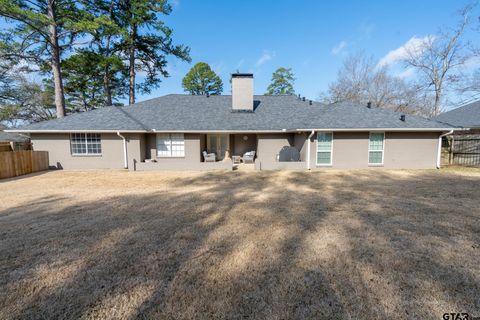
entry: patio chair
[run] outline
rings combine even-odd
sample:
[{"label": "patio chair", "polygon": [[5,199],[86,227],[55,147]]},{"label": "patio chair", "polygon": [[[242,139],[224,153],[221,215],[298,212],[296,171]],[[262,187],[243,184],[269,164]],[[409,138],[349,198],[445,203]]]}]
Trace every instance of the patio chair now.
[{"label": "patio chair", "polygon": [[216,160],[216,154],[214,153],[208,153],[205,151],[202,152],[204,159],[204,161],[207,162],[215,162]]},{"label": "patio chair", "polygon": [[250,152],[246,152],[243,156],[242,159],[244,163],[254,163],[255,151],[248,151]]}]

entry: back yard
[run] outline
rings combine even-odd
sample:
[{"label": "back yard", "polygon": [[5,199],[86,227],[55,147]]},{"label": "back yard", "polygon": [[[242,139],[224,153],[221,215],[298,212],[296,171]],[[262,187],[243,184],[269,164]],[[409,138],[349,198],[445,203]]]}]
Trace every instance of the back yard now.
[{"label": "back yard", "polygon": [[310,318],[359,318],[382,319],[425,318],[441,319],[444,312],[469,312],[471,316],[480,316],[480,171],[371,171],[179,173],[100,171],[78,172],[50,172],[21,178],[0,181],[0,318],[107,318],[254,318],[265,319]]}]

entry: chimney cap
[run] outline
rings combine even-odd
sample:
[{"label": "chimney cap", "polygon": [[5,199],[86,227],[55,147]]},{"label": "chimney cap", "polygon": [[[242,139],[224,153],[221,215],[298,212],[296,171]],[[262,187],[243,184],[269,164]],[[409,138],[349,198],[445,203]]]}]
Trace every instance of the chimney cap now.
[{"label": "chimney cap", "polygon": [[249,78],[253,78],[253,73],[232,73],[231,76],[233,78],[245,78],[243,77]]}]

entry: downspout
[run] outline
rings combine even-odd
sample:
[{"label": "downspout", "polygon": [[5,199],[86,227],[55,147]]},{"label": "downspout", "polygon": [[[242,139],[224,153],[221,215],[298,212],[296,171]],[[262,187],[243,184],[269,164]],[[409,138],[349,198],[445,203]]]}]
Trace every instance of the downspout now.
[{"label": "downspout", "polygon": [[124,169],[128,169],[128,163],[127,146],[127,142],[125,137],[120,134],[121,133],[117,131],[117,136],[118,136],[123,139],[123,143],[124,159]]},{"label": "downspout", "polygon": [[310,170],[311,152],[311,142],[310,140],[313,136],[315,132],[313,129],[307,139],[307,170]]},{"label": "downspout", "polygon": [[446,133],[439,136],[438,144],[437,157],[437,163],[436,165],[437,169],[440,169],[441,165],[441,154],[442,138],[453,133],[454,130],[450,130],[450,131]]}]

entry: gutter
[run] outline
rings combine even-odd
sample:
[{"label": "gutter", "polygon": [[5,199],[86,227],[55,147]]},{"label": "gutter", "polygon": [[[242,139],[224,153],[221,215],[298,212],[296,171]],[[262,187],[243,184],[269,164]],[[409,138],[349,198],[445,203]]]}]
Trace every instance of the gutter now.
[{"label": "gutter", "polygon": [[[121,130],[125,133],[201,133],[291,133],[298,132],[323,131],[335,132],[337,131],[346,132],[379,131],[383,132],[387,131],[394,132],[434,132],[451,130],[451,126],[447,128],[326,128],[282,129],[260,130],[159,130],[155,129],[147,130]],[[39,129],[35,130],[21,129],[7,129],[3,132],[20,133],[91,133],[115,133],[119,130],[74,130],[70,129],[66,130],[43,130]],[[458,128],[454,129],[458,131]]]},{"label": "gutter", "polygon": [[450,131],[439,136],[438,141],[437,159],[437,163],[436,165],[437,169],[440,169],[441,165],[441,152],[442,138],[453,133],[454,130],[450,130]]},{"label": "gutter", "polygon": [[127,146],[127,142],[125,137],[120,134],[121,133],[117,131],[116,133],[117,135],[118,136],[123,139],[123,144],[124,162],[124,169],[128,169],[128,161]]},{"label": "gutter", "polygon": [[311,152],[311,142],[310,140],[313,136],[315,132],[313,129],[307,139],[307,170],[310,170]]},{"label": "gutter", "polygon": [[[119,131],[117,130],[99,130],[101,129],[93,130],[70,130],[72,129],[64,130],[49,130],[35,129],[31,130],[27,129],[7,129],[3,131],[5,132],[18,133],[116,133]],[[127,133],[147,133],[150,131],[144,130],[122,130],[122,132]]]},{"label": "gutter", "polygon": [[434,132],[450,130],[453,128],[449,127],[447,128],[324,128],[296,129],[297,132],[302,132],[314,130],[315,131],[320,131],[337,132],[335,131],[344,132],[355,132],[370,131],[374,132],[376,131],[383,132],[387,131],[392,132]]}]

